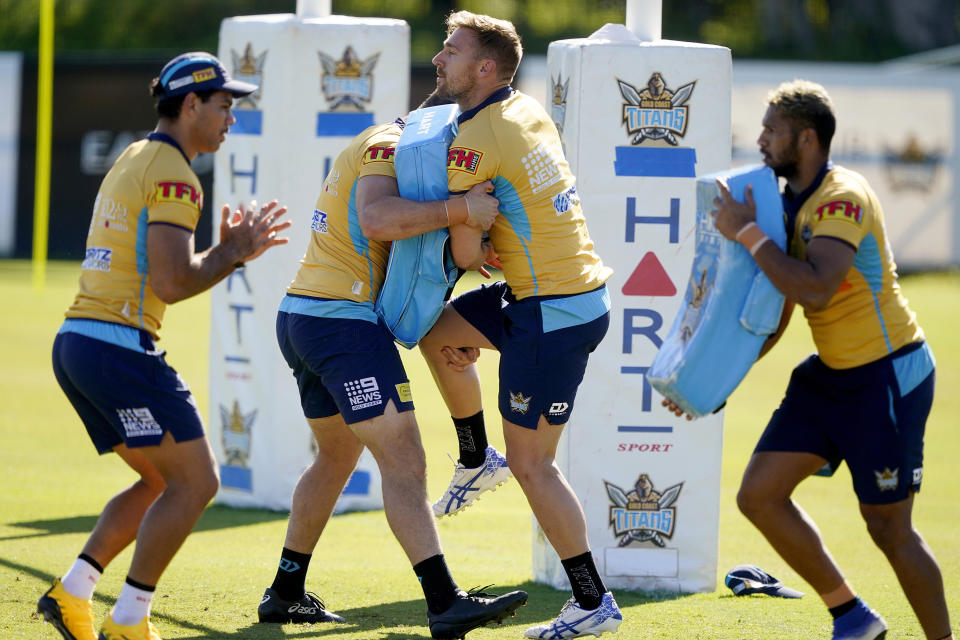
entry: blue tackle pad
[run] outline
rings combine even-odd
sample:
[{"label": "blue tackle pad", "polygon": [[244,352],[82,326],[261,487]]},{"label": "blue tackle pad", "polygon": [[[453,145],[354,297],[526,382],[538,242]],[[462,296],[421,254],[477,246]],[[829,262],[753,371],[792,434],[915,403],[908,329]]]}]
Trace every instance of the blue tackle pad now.
[{"label": "blue tackle pad", "polygon": [[767,236],[783,250],[786,244],[786,232],[781,198],[776,178],[771,169],[756,164],[697,178],[696,245],[691,274],[684,300],[672,326],[647,373],[647,380],[652,387],[692,416],[699,417],[710,413],[722,406],[756,360],[764,341],[777,330],[785,299],[757,265],[747,249],[737,242],[726,239],[715,228],[712,217],[713,199],[719,195],[716,179],[724,180],[736,200],[744,202],[746,185],[752,185],[757,211],[757,223]]},{"label": "blue tackle pad", "polygon": [[[427,233],[392,242],[384,282],[375,305],[375,310],[399,344],[411,349],[426,334],[436,321],[456,282],[458,272],[449,247],[449,232],[445,227]],[[411,200],[424,201],[446,200],[449,196],[447,177],[448,148],[457,131],[458,105],[452,104],[416,110],[410,113],[396,149],[394,164],[400,197]]]}]

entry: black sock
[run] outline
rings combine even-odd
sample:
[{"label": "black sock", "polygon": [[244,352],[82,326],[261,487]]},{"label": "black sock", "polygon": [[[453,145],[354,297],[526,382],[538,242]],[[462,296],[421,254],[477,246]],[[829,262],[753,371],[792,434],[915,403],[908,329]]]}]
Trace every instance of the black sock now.
[{"label": "black sock", "polygon": [[143,591],[150,592],[155,592],[156,586],[154,585],[148,585],[138,582],[127,576],[125,580],[126,584]]},{"label": "black sock", "polygon": [[290,601],[299,600],[305,592],[305,580],[307,571],[312,554],[303,554],[284,547],[282,551],[281,558],[275,578],[271,586],[282,599]]},{"label": "black sock", "polygon": [[445,562],[443,554],[438,554],[421,561],[412,567],[419,580],[425,596],[429,611],[436,614],[444,612],[451,606],[456,599],[460,590],[454,581]]},{"label": "black sock", "polygon": [[459,448],[459,462],[467,468],[477,468],[484,463],[486,455],[486,449],[488,445],[482,410],[476,414],[465,418],[452,418],[457,433]]},{"label": "black sock", "polygon": [[591,552],[587,552],[561,561],[563,567],[571,584],[574,597],[579,606],[586,610],[593,610],[600,606],[602,597],[606,590],[595,565]]},{"label": "black sock", "polygon": [[854,598],[835,607],[829,608],[829,611],[833,618],[835,619],[854,609],[858,605],[860,601],[859,597],[854,597]]},{"label": "black sock", "polygon": [[78,558],[85,561],[89,564],[101,574],[104,572],[103,567],[93,558],[87,554],[81,553]]}]

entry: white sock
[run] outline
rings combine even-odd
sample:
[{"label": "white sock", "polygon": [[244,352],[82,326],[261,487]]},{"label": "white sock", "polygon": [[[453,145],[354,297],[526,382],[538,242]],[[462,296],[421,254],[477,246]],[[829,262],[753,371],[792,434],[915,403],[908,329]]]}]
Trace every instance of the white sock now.
[{"label": "white sock", "polygon": [[111,613],[111,617],[116,624],[127,626],[137,624],[150,615],[151,604],[154,592],[141,589],[133,586],[125,582]]},{"label": "white sock", "polygon": [[93,566],[85,560],[77,558],[69,570],[64,576],[61,581],[64,588],[68,593],[78,598],[86,600],[90,600],[94,592],[96,586],[102,574]]}]

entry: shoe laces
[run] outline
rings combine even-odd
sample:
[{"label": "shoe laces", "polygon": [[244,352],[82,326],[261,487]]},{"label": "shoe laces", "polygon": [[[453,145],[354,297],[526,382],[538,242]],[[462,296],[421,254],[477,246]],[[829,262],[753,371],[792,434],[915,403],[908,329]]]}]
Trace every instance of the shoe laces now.
[{"label": "shoe laces", "polygon": [[575,605],[579,606],[576,601],[575,597],[571,597],[565,602],[560,611],[558,617],[562,617],[566,610]]},{"label": "shoe laces", "polygon": [[312,603],[316,605],[321,609],[325,609],[324,603],[318,595],[314,592],[306,591],[304,596],[309,599]]},{"label": "shoe laces", "polygon": [[494,582],[482,587],[473,587],[465,592],[465,597],[472,598],[482,598],[491,599],[499,597],[497,595],[485,592],[486,589],[494,586]]},{"label": "shoe laces", "polygon": [[463,466],[458,460],[453,458],[452,454],[449,452],[447,452],[447,457],[448,457],[455,468],[455,473],[459,471]]}]

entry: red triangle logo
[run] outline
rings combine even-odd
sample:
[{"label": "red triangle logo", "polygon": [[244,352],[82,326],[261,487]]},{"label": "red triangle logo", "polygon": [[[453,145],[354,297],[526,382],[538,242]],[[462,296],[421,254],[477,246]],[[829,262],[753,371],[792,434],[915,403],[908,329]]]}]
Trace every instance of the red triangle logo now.
[{"label": "red triangle logo", "polygon": [[637,266],[622,288],[622,294],[629,296],[673,296],[677,293],[677,289],[660,262],[653,252],[647,252]]}]

